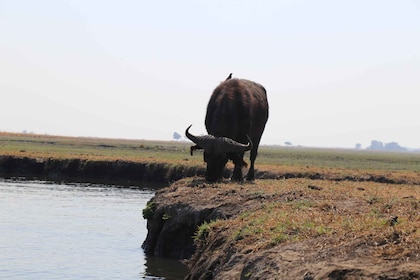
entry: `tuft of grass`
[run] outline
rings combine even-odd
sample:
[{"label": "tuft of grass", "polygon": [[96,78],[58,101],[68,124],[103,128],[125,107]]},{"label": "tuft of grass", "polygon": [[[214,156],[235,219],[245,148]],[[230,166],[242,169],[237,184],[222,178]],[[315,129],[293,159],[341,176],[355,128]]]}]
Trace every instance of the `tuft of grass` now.
[{"label": "tuft of grass", "polygon": [[198,242],[197,241],[206,239],[209,235],[211,231],[213,226],[219,222],[219,220],[212,220],[214,221],[206,222],[208,221],[203,222],[200,226],[198,226],[196,231],[193,237],[194,241]]},{"label": "tuft of grass", "polygon": [[297,211],[305,209],[309,209],[313,207],[314,203],[308,200],[299,200],[295,201],[287,202],[291,204],[293,209]]},{"label": "tuft of grass", "polygon": [[252,274],[251,272],[247,272],[244,276],[245,278],[249,278],[253,275]]},{"label": "tuft of grass", "polygon": [[275,246],[279,244],[280,243],[282,243],[290,239],[290,236],[287,234],[283,233],[279,233],[279,234],[274,236],[271,241],[270,244],[270,246]]},{"label": "tuft of grass", "polygon": [[147,220],[152,219],[157,207],[155,203],[150,201],[148,203],[147,201],[146,207],[142,210],[143,218]]}]

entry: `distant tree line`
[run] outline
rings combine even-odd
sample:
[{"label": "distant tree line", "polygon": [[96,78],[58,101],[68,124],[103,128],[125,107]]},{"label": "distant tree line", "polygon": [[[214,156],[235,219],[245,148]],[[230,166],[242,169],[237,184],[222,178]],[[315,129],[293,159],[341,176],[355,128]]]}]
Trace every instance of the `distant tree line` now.
[{"label": "distant tree line", "polygon": [[[384,143],[380,141],[376,140],[372,140],[371,143],[371,145],[366,148],[367,150],[382,151],[407,151],[407,148],[402,147],[396,142]],[[361,144],[357,143],[355,148],[358,149],[362,148],[361,147]]]}]

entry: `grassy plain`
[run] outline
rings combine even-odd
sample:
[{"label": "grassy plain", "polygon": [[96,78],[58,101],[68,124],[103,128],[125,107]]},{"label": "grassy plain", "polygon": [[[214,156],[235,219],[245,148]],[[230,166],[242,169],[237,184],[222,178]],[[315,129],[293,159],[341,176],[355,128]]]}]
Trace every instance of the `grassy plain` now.
[{"label": "grassy plain", "polygon": [[[204,166],[202,151],[195,151],[194,156],[190,156],[189,152],[190,142],[137,140],[50,136],[43,135],[6,133],[2,132],[0,136],[0,156],[7,156],[24,157],[40,159],[79,159],[91,161],[109,161],[154,162],[165,163],[175,166],[179,165],[186,166]],[[410,182],[420,183],[420,153],[377,152],[364,150],[334,149],[269,146],[260,146],[259,153],[256,163],[256,169],[262,172],[277,173],[281,177],[291,173],[304,177],[319,174],[328,178],[344,178],[348,177],[361,178],[372,176],[389,178],[396,181],[401,179]],[[228,164],[228,168],[232,168],[232,164]],[[248,158],[248,153],[244,156]]]},{"label": "grassy plain", "polygon": [[184,149],[189,147],[187,143],[175,142],[117,139],[96,138],[82,137],[68,137],[27,134],[5,133],[0,133],[0,155],[7,155],[20,157],[66,159],[101,160],[109,161],[122,160],[138,162],[159,160],[165,162],[176,162],[181,161],[189,155]]}]

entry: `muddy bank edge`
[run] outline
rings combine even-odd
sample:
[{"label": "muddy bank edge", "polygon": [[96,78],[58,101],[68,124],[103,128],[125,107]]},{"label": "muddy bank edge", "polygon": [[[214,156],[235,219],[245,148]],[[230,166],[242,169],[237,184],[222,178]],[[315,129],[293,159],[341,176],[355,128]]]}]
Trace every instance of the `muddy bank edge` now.
[{"label": "muddy bank edge", "polygon": [[188,176],[202,175],[204,171],[202,168],[191,166],[173,165],[165,163],[150,162],[152,163],[122,161],[124,160],[110,161],[98,161],[78,159],[40,159],[24,157],[4,156],[0,156],[0,177],[7,178],[19,178],[66,182],[83,182],[128,185],[142,185],[149,183],[166,185],[172,182]]}]

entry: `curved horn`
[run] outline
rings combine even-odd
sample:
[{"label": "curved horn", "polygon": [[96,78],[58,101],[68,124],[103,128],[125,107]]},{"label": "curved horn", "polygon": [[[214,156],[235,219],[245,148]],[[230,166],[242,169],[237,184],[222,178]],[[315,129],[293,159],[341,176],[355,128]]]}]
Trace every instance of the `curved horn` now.
[{"label": "curved horn", "polygon": [[234,152],[239,153],[251,150],[253,146],[253,145],[252,141],[248,135],[245,136],[248,138],[248,144],[243,144],[235,141],[229,138],[225,138],[224,136],[223,140],[224,146],[227,152]]},{"label": "curved horn", "polygon": [[189,129],[191,128],[192,124],[186,129],[185,133],[186,137],[190,140],[196,144],[199,144],[197,143],[201,140],[197,139],[199,138],[189,133]]},{"label": "curved horn", "polygon": [[212,149],[216,146],[220,147],[215,149],[220,150],[221,149],[227,152],[233,152],[238,153],[245,152],[252,149],[253,145],[252,141],[248,135],[245,136],[248,138],[248,144],[243,144],[238,142],[230,138],[224,137],[216,137],[212,135],[196,136],[192,135],[189,131],[192,125],[190,125],[185,132],[186,137],[197,145],[190,151],[191,154],[193,150],[201,148],[206,150],[208,149]]},{"label": "curved horn", "polygon": [[196,149],[198,148],[202,148],[204,149],[209,148],[212,143],[215,139],[215,137],[211,135],[199,136],[195,136],[190,133],[189,130],[192,125],[191,125],[186,129],[185,133],[186,137],[197,145]]}]

